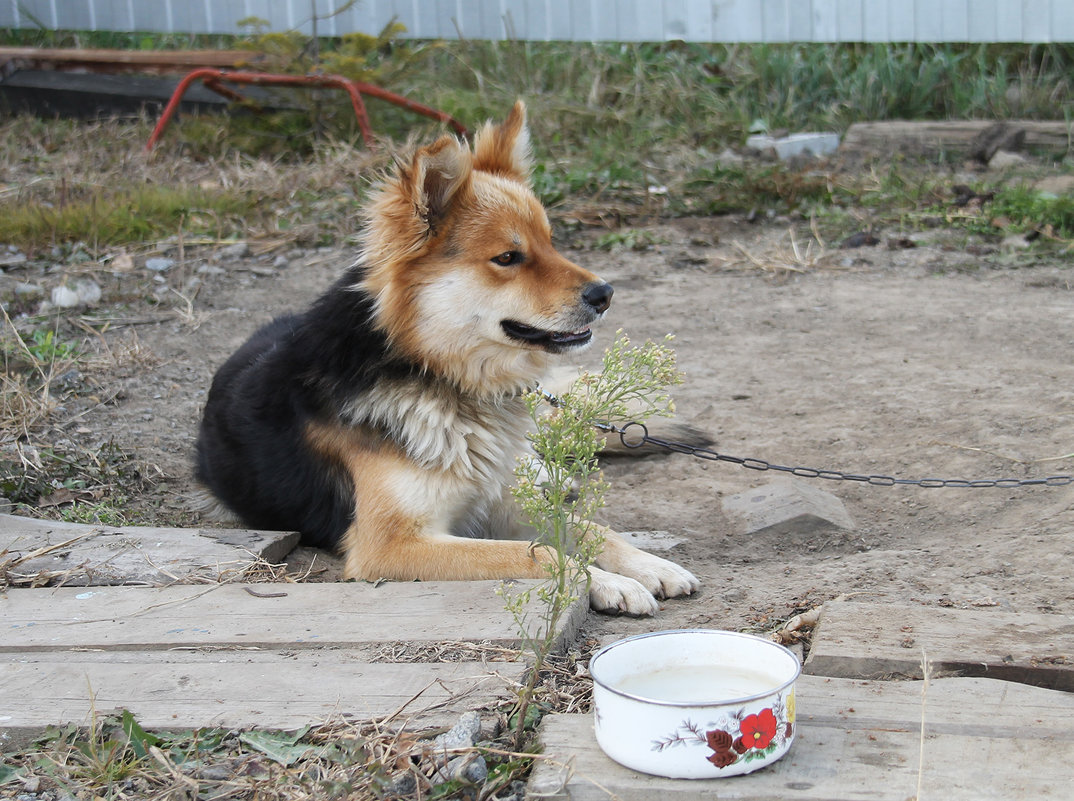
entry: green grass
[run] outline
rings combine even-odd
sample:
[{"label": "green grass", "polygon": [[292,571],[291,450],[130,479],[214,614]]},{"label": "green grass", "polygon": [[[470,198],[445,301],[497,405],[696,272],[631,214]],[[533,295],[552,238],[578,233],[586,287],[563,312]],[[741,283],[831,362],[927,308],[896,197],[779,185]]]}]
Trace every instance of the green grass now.
[{"label": "green grass", "polygon": [[1045,193],[1023,186],[998,189],[989,209],[994,228],[996,220],[1014,232],[1037,232],[1067,240],[1074,239],[1074,196]]},{"label": "green grass", "polygon": [[[471,126],[502,116],[517,97],[527,101],[537,161],[534,184],[540,198],[551,207],[581,201],[616,206],[619,219],[654,212],[648,186],[669,187],[663,215],[769,211],[821,218],[843,229],[842,208],[858,203],[886,220],[905,218],[934,203],[939,177],[898,165],[880,178],[868,174],[855,186],[809,170],[753,162],[716,167],[714,153],[741,145],[749,131],[843,130],[858,120],[1034,117],[1074,119],[1074,45],[784,44],[777,45],[635,44],[452,41],[444,43],[406,42],[393,57],[378,52],[376,66],[389,88],[446,111]],[[43,198],[22,192],[0,194],[0,241],[38,247],[49,242],[115,243],[153,240],[182,230],[225,237],[318,224],[312,240],[322,245],[348,236],[363,191],[362,180],[333,186],[331,176],[320,176],[310,185],[259,186],[247,196],[233,188],[184,188],[132,164],[129,156],[97,170],[122,169],[127,175],[88,190],[92,175],[69,176]],[[186,116],[168,129],[159,151],[181,152],[202,165],[263,160],[292,165],[316,161],[325,148],[362,149],[346,98],[330,93],[322,97],[315,117],[296,110],[269,115]],[[0,30],[0,42],[57,46],[160,48],[249,46],[252,38]],[[36,122],[8,141],[38,143],[21,170],[47,171],[79,134],[78,124]],[[368,105],[376,134],[397,141],[436,135],[438,124],[372,99]],[[327,38],[319,44],[326,57],[345,53],[348,44]],[[116,144],[130,152],[144,140],[144,121],[136,134]],[[1059,202],[1042,208],[1046,217],[1061,213]]]},{"label": "green grass", "polygon": [[82,241],[96,250],[103,246],[144,241],[176,233],[180,228],[189,233],[217,234],[241,227],[240,221],[257,216],[257,199],[237,190],[206,191],[196,187],[149,185],[144,184],[110,189],[94,187],[83,196],[61,202],[35,201],[20,204],[11,202],[0,205],[0,241],[17,243],[29,249],[43,248],[52,244]]}]

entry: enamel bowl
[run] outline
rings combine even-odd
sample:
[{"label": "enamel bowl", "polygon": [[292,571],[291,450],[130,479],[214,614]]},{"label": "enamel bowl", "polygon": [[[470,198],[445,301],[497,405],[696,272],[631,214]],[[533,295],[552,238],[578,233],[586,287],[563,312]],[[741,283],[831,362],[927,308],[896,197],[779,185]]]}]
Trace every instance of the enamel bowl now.
[{"label": "enamel bowl", "polygon": [[599,745],[609,757],[627,767],[644,773],[673,778],[715,778],[752,772],[777,760],[790,748],[795,732],[795,682],[800,672],[800,662],[790,651],[777,643],[750,635],[718,630],[673,630],[640,635],[615,642],[594,654],[588,667],[594,682],[595,733]]}]

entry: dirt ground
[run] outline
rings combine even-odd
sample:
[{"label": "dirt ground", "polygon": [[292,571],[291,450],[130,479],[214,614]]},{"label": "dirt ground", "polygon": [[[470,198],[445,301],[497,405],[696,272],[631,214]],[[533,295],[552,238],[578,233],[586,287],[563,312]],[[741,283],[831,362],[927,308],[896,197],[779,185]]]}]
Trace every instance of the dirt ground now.
[{"label": "dirt ground", "polygon": [[[1069,261],[1031,259],[1011,243],[983,253],[948,232],[912,233],[917,248],[888,248],[884,231],[877,246],[849,249],[804,248],[808,234],[791,237],[789,221],[719,217],[663,221],[650,227],[647,250],[563,249],[567,256],[604,276],[616,289],[614,304],[588,358],[592,364],[620,327],[635,341],[671,334],[687,382],[674,393],[681,420],[710,435],[718,452],[779,463],[912,478],[1022,478],[1074,472],[1074,276]],[[746,535],[741,521],[724,513],[722,498],[778,479],[777,475],[675,455],[611,460],[605,471],[612,484],[603,518],[618,530],[662,530],[683,541],[666,554],[698,575],[703,589],[692,598],[668,601],[653,620],[592,616],[586,633],[603,638],[681,626],[765,629],[801,608],[846,593],[860,600],[1073,614],[1074,486],[977,489],[883,487],[819,480],[809,482],[843,500],[855,528],[812,535]],[[95,315],[112,315],[112,327],[90,347],[113,355],[85,372],[97,390],[57,436],[91,448],[112,439],[121,451],[134,453],[149,488],[130,505],[166,520],[190,521],[191,457],[200,410],[214,370],[257,326],[314,298],[353,257],[349,250],[278,250],[257,256],[255,250],[233,259],[211,249],[189,253],[166,272],[150,274],[138,258],[130,272],[96,275],[105,296]],[[162,302],[150,314],[109,301],[138,280],[159,293]],[[331,555],[317,553],[312,576],[330,580],[339,569]],[[306,551],[294,563],[309,565]]]}]

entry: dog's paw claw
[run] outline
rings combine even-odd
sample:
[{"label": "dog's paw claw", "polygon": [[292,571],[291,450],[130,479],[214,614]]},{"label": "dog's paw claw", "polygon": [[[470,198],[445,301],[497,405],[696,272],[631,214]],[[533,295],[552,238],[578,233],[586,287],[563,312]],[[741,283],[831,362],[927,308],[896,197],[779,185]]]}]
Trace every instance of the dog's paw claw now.
[{"label": "dog's paw claw", "polygon": [[659,598],[672,598],[691,595],[700,588],[700,582],[691,572],[670,561],[654,555],[639,551],[631,560],[629,564],[622,567],[620,572],[638,580],[650,593]]},{"label": "dog's paw claw", "polygon": [[659,604],[651,592],[635,579],[595,568],[590,568],[590,586],[589,595],[591,608],[598,611],[619,613],[638,616],[655,615],[659,608]]}]

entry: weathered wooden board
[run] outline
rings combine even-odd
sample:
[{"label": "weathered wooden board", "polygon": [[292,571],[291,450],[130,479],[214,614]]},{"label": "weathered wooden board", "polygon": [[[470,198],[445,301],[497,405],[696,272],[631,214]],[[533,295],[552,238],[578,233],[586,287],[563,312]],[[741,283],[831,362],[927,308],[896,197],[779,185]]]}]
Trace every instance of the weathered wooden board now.
[{"label": "weathered wooden board", "polygon": [[[655,799],[800,799],[804,801],[904,801],[915,798],[949,801],[1010,801],[1014,799],[1070,798],[1074,768],[1074,695],[988,679],[939,678],[929,683],[927,695],[922,697],[923,682],[869,682],[802,676],[796,689],[798,729],[795,742],[785,758],[755,773],[732,778],[694,781],[665,779],[638,774],[608,759],[596,744],[590,716],[558,715],[546,717],[540,726],[545,758],[539,762],[529,783],[529,796],[545,799],[648,801]],[[706,759],[707,747],[698,744],[699,758]]]},{"label": "weathered wooden board", "polygon": [[164,730],[215,727],[290,729],[342,719],[361,721],[380,719],[398,712],[397,725],[415,717],[424,726],[448,724],[464,709],[479,708],[510,696],[511,682],[521,680],[525,662],[499,663],[363,663],[347,653],[308,650],[289,654],[260,654],[261,658],[235,651],[188,654],[175,661],[163,662],[153,654],[127,652],[121,661],[87,661],[72,653],[0,658],[0,742],[23,741],[49,724],[89,724],[92,716],[127,708],[143,727]]},{"label": "weathered wooden board", "polygon": [[931,664],[932,672],[956,671],[962,675],[1001,679],[1074,692],[1074,621],[1068,616],[1005,612],[993,609],[975,610],[835,601],[825,604],[804,668],[809,673],[826,676],[859,678],[922,677],[922,654]]},{"label": "weathered wooden board", "polygon": [[191,529],[148,527],[117,527],[42,520],[12,515],[0,515],[0,550],[6,563],[22,559],[8,569],[14,579],[49,581],[70,586],[86,586],[130,583],[158,585],[195,577],[214,580],[240,575],[260,560],[275,562],[282,560],[298,542],[298,533],[220,529]]},{"label": "weathered wooden board", "polygon": [[[516,625],[496,591],[499,581],[422,583],[264,584],[179,585],[165,588],[123,587],[9,589],[0,599],[0,742],[22,741],[51,724],[88,721],[91,714],[126,708],[146,727],[175,729],[208,726],[291,728],[337,718],[372,719],[400,712],[397,725],[414,717],[415,727],[448,724],[461,713],[509,697],[527,666],[508,651],[520,640]],[[589,607],[585,598],[570,608],[556,636],[562,641],[572,640]]]},{"label": "weathered wooden board", "polygon": [[[179,647],[255,647],[264,648],[351,647],[365,643],[411,640],[516,642],[519,638],[516,625],[496,592],[499,581],[468,582],[325,583],[182,585],[163,588],[115,587],[41,589],[11,589],[0,601],[4,635],[0,643],[0,653],[66,649],[158,650]],[[585,604],[577,604],[565,624],[569,637],[585,613]]]},{"label": "weathered wooden board", "polygon": [[[881,155],[903,152],[914,154],[933,155],[945,152],[964,155],[970,152],[978,136],[995,122],[980,119],[960,121],[890,121],[854,123],[846,132],[840,146],[840,153],[847,155]],[[1066,153],[1070,146],[1071,126],[1063,121],[1007,120],[1009,128],[1025,130],[1024,148],[1033,150],[1037,149],[1055,153]]]},{"label": "weathered wooden board", "polygon": [[57,69],[73,69],[84,70],[103,69],[114,72],[123,69],[141,72],[160,71],[183,72],[202,67],[230,67],[249,66],[265,59],[261,54],[248,51],[204,50],[150,51],[103,49],[14,47],[0,47],[0,63],[12,61]]}]

